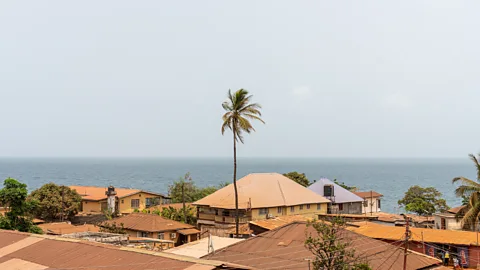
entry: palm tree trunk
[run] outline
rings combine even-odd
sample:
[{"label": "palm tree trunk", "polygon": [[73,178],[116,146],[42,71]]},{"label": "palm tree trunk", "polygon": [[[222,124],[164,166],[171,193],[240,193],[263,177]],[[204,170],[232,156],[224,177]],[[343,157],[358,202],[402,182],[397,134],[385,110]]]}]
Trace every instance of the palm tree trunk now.
[{"label": "palm tree trunk", "polygon": [[234,139],[233,144],[234,158],[234,162],[233,181],[234,186],[235,202],[235,221],[236,231],[235,229],[236,234],[236,238],[238,238],[239,234],[239,219],[238,200],[238,196],[236,178],[236,172],[237,168],[236,157],[236,134],[235,125],[233,125],[233,130]]}]

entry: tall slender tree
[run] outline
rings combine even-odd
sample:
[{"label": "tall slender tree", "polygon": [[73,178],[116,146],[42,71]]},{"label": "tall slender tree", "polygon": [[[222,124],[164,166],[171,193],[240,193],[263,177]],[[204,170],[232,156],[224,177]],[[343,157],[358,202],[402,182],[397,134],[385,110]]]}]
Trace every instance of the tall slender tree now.
[{"label": "tall slender tree", "polygon": [[235,198],[235,215],[236,237],[238,237],[239,231],[239,220],[238,199],[238,195],[236,179],[237,169],[236,152],[237,142],[244,143],[243,132],[250,133],[255,130],[249,120],[257,120],[263,123],[265,123],[261,118],[261,105],[257,103],[251,103],[252,95],[249,95],[248,91],[244,89],[240,89],[233,93],[229,89],[228,94],[228,98],[222,105],[225,111],[226,111],[222,118],[223,122],[221,129],[222,136],[228,128],[233,132],[233,152],[234,164],[233,179]]},{"label": "tall slender tree", "polygon": [[457,197],[462,197],[464,201],[468,200],[463,209],[457,214],[457,218],[461,218],[462,223],[465,228],[473,229],[477,226],[480,219],[480,163],[478,158],[474,154],[469,154],[470,158],[474,164],[476,171],[476,180],[472,180],[462,176],[456,177],[452,181],[453,184],[459,182],[462,184],[456,188],[455,193]]}]

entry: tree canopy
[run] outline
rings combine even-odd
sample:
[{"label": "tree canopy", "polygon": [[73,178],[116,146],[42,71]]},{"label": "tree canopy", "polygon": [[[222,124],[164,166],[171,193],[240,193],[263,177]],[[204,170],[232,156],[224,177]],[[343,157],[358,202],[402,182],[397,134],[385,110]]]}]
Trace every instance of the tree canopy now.
[{"label": "tree canopy", "polygon": [[6,208],[5,216],[0,216],[0,229],[12,230],[16,230],[24,232],[38,233],[42,233],[42,230],[37,226],[33,224],[32,218],[32,214],[34,211],[36,206],[35,202],[29,201],[26,200],[28,194],[27,185],[12,178],[7,178],[4,182],[4,187],[0,191],[0,204]]},{"label": "tree canopy", "polygon": [[[355,249],[351,248],[352,240],[347,236],[345,226],[345,221],[339,217],[335,217],[329,221],[331,222],[317,221],[312,221],[307,223],[307,237],[305,243],[306,248],[310,250],[315,256],[312,262],[314,270],[321,270],[325,269],[332,270],[343,270],[347,269],[358,270],[367,270],[371,269],[366,261],[366,258],[355,254]],[[308,231],[309,226],[314,228],[313,233]]]},{"label": "tree canopy", "polygon": [[184,188],[185,198],[185,202],[194,202],[213,193],[219,189],[229,184],[223,183],[218,186],[208,186],[203,188],[196,186],[195,182],[192,179],[188,172],[184,177],[181,177],[177,180],[173,182],[173,184],[169,186],[169,197],[171,197],[172,203],[182,203],[182,184]]},{"label": "tree canopy", "polygon": [[39,218],[51,221],[56,220],[70,219],[79,212],[82,198],[76,191],[71,189],[67,186],[60,186],[53,183],[49,183],[33,191],[28,198],[28,200],[35,201],[37,202],[37,206],[35,214]]},{"label": "tree canopy", "polygon": [[442,212],[448,210],[448,207],[445,200],[441,198],[442,194],[437,190],[433,187],[428,187],[424,188],[416,185],[409,188],[404,197],[398,201],[399,206],[404,206],[406,211],[410,212],[415,213],[422,216],[429,216],[436,212]]},{"label": "tree canopy", "polygon": [[338,185],[344,188],[349,191],[353,192],[357,191],[357,187],[353,186],[349,186],[347,185],[343,182],[338,182],[337,179],[334,179],[333,182]]},{"label": "tree canopy", "polygon": [[305,187],[307,187],[310,185],[310,181],[309,180],[304,173],[300,173],[296,171],[292,171],[294,172],[290,172],[283,174],[285,176],[299,184]]}]

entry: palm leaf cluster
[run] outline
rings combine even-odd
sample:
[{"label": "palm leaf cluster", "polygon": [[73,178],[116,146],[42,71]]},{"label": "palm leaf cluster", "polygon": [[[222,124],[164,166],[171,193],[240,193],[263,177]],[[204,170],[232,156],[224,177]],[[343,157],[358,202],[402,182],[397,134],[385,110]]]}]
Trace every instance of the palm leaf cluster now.
[{"label": "palm leaf cluster", "polygon": [[457,187],[455,191],[456,196],[459,197],[465,198],[464,202],[465,204],[462,210],[457,213],[457,218],[460,219],[464,228],[473,229],[478,222],[480,218],[480,167],[479,158],[472,154],[468,154],[473,163],[477,171],[476,176],[477,180],[472,180],[468,178],[462,176],[456,177],[452,180],[452,183],[460,183],[460,186]]}]

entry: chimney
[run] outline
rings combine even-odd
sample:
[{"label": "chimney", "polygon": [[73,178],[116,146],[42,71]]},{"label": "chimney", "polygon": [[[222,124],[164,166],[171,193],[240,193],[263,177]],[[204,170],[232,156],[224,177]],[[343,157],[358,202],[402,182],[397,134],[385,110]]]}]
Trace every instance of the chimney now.
[{"label": "chimney", "polygon": [[115,210],[116,194],[117,194],[114,187],[110,185],[105,193],[107,196],[107,201],[108,209],[110,212],[111,213],[115,213],[116,208]]}]

